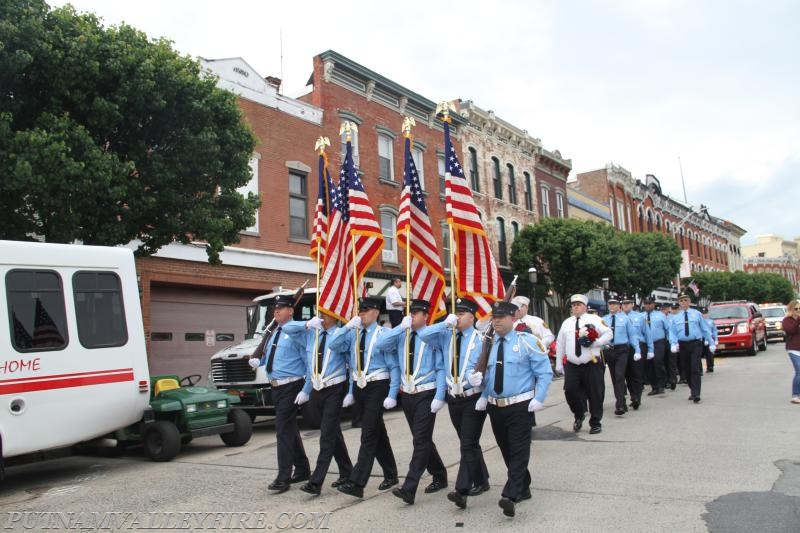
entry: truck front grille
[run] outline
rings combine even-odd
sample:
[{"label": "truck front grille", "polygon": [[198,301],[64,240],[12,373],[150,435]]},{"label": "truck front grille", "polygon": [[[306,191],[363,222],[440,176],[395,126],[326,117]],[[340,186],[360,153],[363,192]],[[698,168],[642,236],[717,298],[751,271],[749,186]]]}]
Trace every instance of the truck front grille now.
[{"label": "truck front grille", "polygon": [[238,359],[217,359],[212,361],[211,366],[211,373],[213,384],[241,383],[244,382],[254,382],[257,373],[250,366],[247,359]]}]

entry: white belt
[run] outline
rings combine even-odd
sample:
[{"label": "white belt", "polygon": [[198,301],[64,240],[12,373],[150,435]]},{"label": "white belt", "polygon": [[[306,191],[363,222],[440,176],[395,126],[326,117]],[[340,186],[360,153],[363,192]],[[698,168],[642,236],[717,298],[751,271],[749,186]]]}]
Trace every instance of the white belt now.
[{"label": "white belt", "polygon": [[466,390],[462,393],[457,395],[452,394],[448,389],[448,393],[451,397],[458,398],[466,398],[482,392],[483,388],[481,387],[473,387]]},{"label": "white belt", "polygon": [[322,388],[326,388],[335,385],[339,384],[345,381],[348,378],[344,375],[338,375],[340,376],[333,377],[323,381],[324,384]]},{"label": "white belt", "polygon": [[285,379],[270,380],[269,382],[272,387],[276,387],[284,385],[298,381],[305,378],[301,376],[293,376],[295,377],[283,378]]},{"label": "white belt", "polygon": [[354,382],[358,387],[362,389],[366,387],[367,383],[374,381],[385,380],[390,378],[390,373],[386,371],[382,371],[374,372],[365,376],[362,376],[360,380],[357,376],[357,374],[354,370],[352,373],[352,378]]},{"label": "white belt", "polygon": [[404,390],[404,392],[410,394],[414,394],[422,392],[436,388],[437,385],[436,382],[431,382],[415,386],[413,390],[410,391]]},{"label": "white belt", "polygon": [[488,403],[489,403],[498,407],[503,407],[511,405],[532,399],[535,395],[534,391],[528,391],[528,392],[517,395],[504,398],[497,398],[490,396],[488,398]]}]

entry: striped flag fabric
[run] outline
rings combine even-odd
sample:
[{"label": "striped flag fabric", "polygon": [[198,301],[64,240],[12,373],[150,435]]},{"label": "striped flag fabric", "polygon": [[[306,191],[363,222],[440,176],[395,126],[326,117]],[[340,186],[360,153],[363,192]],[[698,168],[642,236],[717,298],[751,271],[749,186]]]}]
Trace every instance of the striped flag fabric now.
[{"label": "striped flag fabric", "polygon": [[504,297],[505,291],[501,276],[491,251],[486,232],[473,199],[472,193],[451,142],[449,124],[445,121],[444,126],[445,154],[445,175],[446,191],[445,198],[448,223],[452,227],[453,239],[452,245],[455,258],[457,293],[459,297],[471,297],[478,305],[477,317],[481,318],[489,313],[493,302]]},{"label": "striped flag fabric", "polygon": [[440,257],[434,237],[419,178],[411,153],[411,140],[408,136],[405,140],[404,179],[397,225],[397,238],[400,245],[408,249],[411,257],[410,276],[413,297],[430,301],[432,311],[429,317],[429,324],[447,313],[444,296],[445,280]]},{"label": "striped flag fabric", "polygon": [[331,192],[335,188],[329,172],[327,157],[324,153],[319,156],[318,196],[315,210],[313,231],[309,255],[313,261],[317,261],[324,266],[328,240],[328,220],[330,208],[330,200]]},{"label": "striped flag fabric", "polygon": [[40,348],[53,347],[59,347],[64,345],[65,341],[59,329],[44,306],[39,298],[36,299],[34,326],[32,343],[34,347]]}]

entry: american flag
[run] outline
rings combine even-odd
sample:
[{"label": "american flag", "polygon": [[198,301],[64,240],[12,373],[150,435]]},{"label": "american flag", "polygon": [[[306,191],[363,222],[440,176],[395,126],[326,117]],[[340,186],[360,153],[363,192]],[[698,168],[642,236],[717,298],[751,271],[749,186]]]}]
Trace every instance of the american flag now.
[{"label": "american flag", "polygon": [[[433,311],[429,317],[429,324],[447,312],[444,297],[445,280],[440,258],[432,230],[431,225],[418,175],[411,153],[411,139],[405,138],[405,155],[404,180],[397,224],[397,237],[399,244],[406,248],[410,246],[411,264],[411,271],[410,275],[413,297],[430,301]],[[407,237],[410,233],[410,244]]]},{"label": "american flag", "polygon": [[457,293],[459,297],[469,297],[475,300],[479,307],[477,315],[480,319],[491,311],[491,304],[496,300],[504,297],[504,286],[487,238],[486,233],[461,166],[451,143],[449,123],[444,122],[445,153],[446,209],[449,224],[452,228],[453,240],[452,244],[455,258]]},{"label": "american flag", "polygon": [[[383,244],[383,237],[378,223],[353,163],[351,142],[347,142],[345,158],[340,175],[339,186],[331,191],[331,207],[329,219],[329,238],[322,278],[320,282],[320,292],[319,305],[321,309],[342,320],[347,320],[353,313],[355,302],[354,288],[381,251]],[[353,256],[354,248],[356,257],[354,265]]]},{"label": "american flag", "polygon": [[33,339],[25,327],[18,318],[15,312],[12,312],[13,323],[14,327],[14,343],[17,348],[28,349],[33,346]]},{"label": "american flag", "polygon": [[687,286],[688,288],[692,290],[696,298],[698,295],[699,297],[700,289],[695,280],[691,280],[691,281]]},{"label": "american flag", "polygon": [[57,326],[47,311],[39,298],[37,298],[36,303],[34,324],[33,337],[33,345],[36,347],[55,347],[62,346],[65,342]]},{"label": "american flag", "polygon": [[317,201],[315,210],[314,225],[310,251],[309,254],[313,261],[319,261],[319,264],[324,265],[325,258],[328,240],[328,222],[330,199],[331,194],[334,189],[334,185],[329,172],[326,155],[324,153],[319,156],[319,180]]}]

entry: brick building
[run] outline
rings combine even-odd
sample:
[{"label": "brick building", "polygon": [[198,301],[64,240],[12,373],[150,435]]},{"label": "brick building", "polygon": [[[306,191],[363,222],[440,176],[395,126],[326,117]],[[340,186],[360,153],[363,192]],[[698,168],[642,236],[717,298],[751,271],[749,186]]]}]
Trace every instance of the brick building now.
[{"label": "brick building", "polygon": [[652,175],[647,175],[644,182],[633,178],[630,172],[620,166],[609,164],[605,168],[578,174],[574,183],[569,184],[575,190],[598,201],[607,203],[613,224],[618,229],[629,232],[660,232],[672,237],[684,253],[685,264],[691,272],[741,270],[741,257],[740,240],[745,230],[730,222],[711,216],[703,205],[697,210],[664,194],[657,178]]},{"label": "brick building", "polygon": [[781,275],[792,283],[796,294],[800,294],[800,237],[790,240],[786,240],[777,235],[758,235],[755,244],[743,246],[744,264],[744,271],[752,273],[773,273]]}]

